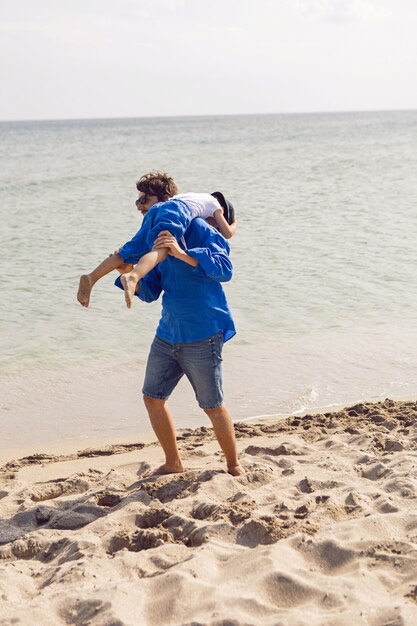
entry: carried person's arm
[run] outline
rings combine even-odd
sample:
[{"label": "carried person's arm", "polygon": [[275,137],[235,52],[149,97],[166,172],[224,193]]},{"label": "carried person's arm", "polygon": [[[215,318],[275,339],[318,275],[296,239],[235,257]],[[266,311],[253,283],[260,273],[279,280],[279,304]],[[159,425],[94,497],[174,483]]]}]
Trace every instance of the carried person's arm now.
[{"label": "carried person's arm", "polygon": [[231,225],[227,221],[224,216],[223,209],[221,208],[213,212],[213,217],[216,227],[219,231],[226,239],[230,239],[234,234],[236,230],[237,224],[237,220],[234,220]]}]

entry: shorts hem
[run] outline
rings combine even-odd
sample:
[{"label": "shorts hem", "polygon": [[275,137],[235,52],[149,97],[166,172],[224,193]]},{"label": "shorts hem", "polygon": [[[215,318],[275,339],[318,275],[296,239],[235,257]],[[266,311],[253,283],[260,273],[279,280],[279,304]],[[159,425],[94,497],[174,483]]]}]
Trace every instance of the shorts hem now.
[{"label": "shorts hem", "polygon": [[209,410],[218,408],[222,406],[223,405],[223,401],[215,405],[211,406],[202,406],[200,403],[199,406],[200,408],[204,410]]},{"label": "shorts hem", "polygon": [[164,396],[160,394],[153,394],[147,393],[142,390],[142,392],[143,396],[150,397],[148,398],[162,400],[167,400],[169,397],[169,395]]}]

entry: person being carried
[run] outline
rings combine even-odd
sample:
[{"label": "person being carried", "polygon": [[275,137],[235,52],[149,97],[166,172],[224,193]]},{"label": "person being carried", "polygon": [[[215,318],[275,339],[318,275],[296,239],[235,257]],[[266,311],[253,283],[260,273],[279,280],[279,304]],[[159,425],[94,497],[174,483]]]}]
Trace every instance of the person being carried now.
[{"label": "person being carried", "polygon": [[178,188],[173,179],[164,172],[153,171],[140,178],[136,185],[139,195],[135,205],[145,217],[141,227],[134,237],[119,250],[102,261],[91,273],[82,275],[80,279],[77,299],[84,307],[88,307],[92,288],[99,279],[116,269],[120,272],[127,306],[131,307],[132,299],[139,281],[159,263],[165,260],[168,254],[168,248],[154,248],[154,243],[161,231],[169,231],[179,242],[194,218],[204,218],[212,225],[216,227],[225,238],[231,238],[236,230],[237,222],[235,218],[233,206],[220,192],[178,194]]}]

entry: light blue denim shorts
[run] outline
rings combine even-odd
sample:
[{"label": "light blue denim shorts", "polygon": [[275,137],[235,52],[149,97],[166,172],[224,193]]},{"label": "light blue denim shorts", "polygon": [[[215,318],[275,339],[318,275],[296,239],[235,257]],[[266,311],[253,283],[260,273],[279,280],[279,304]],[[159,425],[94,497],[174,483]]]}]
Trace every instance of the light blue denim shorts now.
[{"label": "light blue denim shorts", "polygon": [[221,331],[206,339],[191,343],[170,343],[156,336],[151,346],[146,368],[145,379],[142,391],[145,396],[152,398],[167,400],[184,374],[190,382],[194,390],[199,406],[203,409],[213,409],[223,405],[222,372],[222,355],[223,339]]}]

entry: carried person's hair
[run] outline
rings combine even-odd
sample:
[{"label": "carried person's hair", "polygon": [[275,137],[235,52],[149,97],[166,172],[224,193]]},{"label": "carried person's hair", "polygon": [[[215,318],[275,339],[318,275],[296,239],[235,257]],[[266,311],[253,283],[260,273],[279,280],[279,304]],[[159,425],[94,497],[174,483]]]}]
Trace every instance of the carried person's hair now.
[{"label": "carried person's hair", "polygon": [[223,213],[225,218],[230,226],[235,220],[235,211],[233,206],[231,202],[225,198],[222,192],[217,191],[210,194],[216,198],[223,209]]},{"label": "carried person's hair", "polygon": [[158,171],[152,171],[142,176],[137,182],[136,185],[137,190],[149,196],[157,196],[158,201],[162,201],[177,194],[178,190],[176,183],[166,172]]}]

